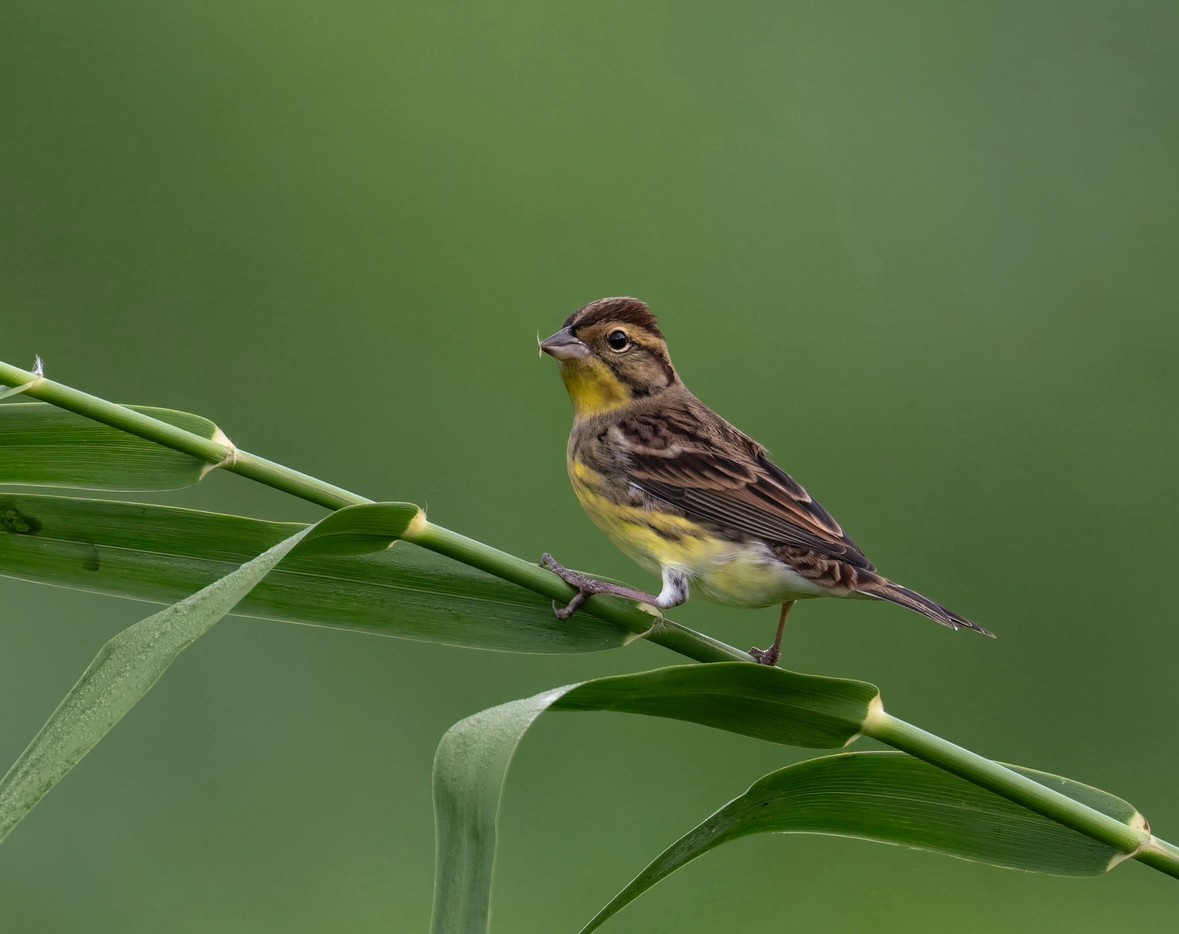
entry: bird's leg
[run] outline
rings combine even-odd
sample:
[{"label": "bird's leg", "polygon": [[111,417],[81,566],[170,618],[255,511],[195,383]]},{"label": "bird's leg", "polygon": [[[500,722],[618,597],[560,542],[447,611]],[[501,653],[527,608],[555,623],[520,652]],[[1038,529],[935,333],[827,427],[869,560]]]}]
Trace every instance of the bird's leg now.
[{"label": "bird's leg", "polygon": [[655,606],[664,609],[679,605],[686,601],[688,593],[687,581],[681,575],[668,569],[664,570],[664,589],[658,596],[601,580],[561,566],[550,554],[545,553],[539,563],[578,591],[564,608],[553,601],[554,614],[561,620],[569,619],[592,595],[604,594]]},{"label": "bird's leg", "polygon": [[776,638],[772,646],[767,649],[750,648],[749,653],[759,664],[775,666],[780,658],[780,648],[787,620],[795,601],[787,601],[782,606]]}]

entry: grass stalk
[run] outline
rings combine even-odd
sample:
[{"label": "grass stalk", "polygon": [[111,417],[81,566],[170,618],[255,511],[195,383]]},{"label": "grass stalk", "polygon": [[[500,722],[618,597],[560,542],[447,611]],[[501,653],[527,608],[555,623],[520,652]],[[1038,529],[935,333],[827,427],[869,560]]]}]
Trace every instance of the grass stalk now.
[{"label": "grass stalk", "polygon": [[1152,836],[1147,826],[1137,827],[1106,815],[1017,772],[888,714],[877,705],[866,720],[862,733],[987,789],[1024,807],[1107,845],[1164,873],[1179,878],[1179,849]]},{"label": "grass stalk", "polygon": [[[410,527],[404,539],[482,570],[560,602],[567,602],[573,593],[572,588],[546,569],[425,520]],[[596,596],[587,601],[584,609],[592,614],[623,626],[653,642],[694,660],[704,662],[735,661],[753,661],[746,652],[670,621],[657,618],[629,603],[610,597]]]},{"label": "grass stalk", "polygon": [[[1131,827],[978,755],[885,713],[880,707],[867,720],[862,733],[955,774],[1090,837],[1102,841],[1160,871],[1179,878],[1179,849],[1141,830]],[[43,401],[187,454],[213,465],[330,509],[373,502],[367,498],[236,448],[227,438],[211,440],[31,372],[0,362],[0,385],[22,388],[23,395]],[[405,539],[551,598],[564,602],[572,596],[572,588],[543,568],[423,519],[409,529]],[[638,608],[611,597],[594,596],[584,608],[593,615],[618,624],[688,658],[703,662],[752,660],[746,652],[668,621],[659,621]]]},{"label": "grass stalk", "polygon": [[[126,407],[0,362],[0,385],[23,386],[23,395],[54,405],[181,452],[213,465],[332,510],[374,501],[235,447],[226,437],[210,440]],[[407,540],[561,602],[567,602],[575,591],[544,568],[432,523],[421,521],[405,536]],[[596,596],[586,603],[585,611],[626,628],[684,656],[700,662],[753,661],[746,652],[669,621],[659,620],[629,603],[614,598]]]}]

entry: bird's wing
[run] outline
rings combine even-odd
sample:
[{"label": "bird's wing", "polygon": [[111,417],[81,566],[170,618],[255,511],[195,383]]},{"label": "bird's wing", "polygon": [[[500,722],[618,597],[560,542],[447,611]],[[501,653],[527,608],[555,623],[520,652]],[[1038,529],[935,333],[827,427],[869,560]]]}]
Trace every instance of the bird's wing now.
[{"label": "bird's wing", "polygon": [[681,509],[686,515],[736,533],[763,539],[768,543],[801,547],[834,557],[861,569],[874,570],[872,564],[827,511],[801,485],[770,461],[761,447],[702,406],[673,413],[637,414],[616,423],[610,437],[628,463],[630,481],[641,490]]}]

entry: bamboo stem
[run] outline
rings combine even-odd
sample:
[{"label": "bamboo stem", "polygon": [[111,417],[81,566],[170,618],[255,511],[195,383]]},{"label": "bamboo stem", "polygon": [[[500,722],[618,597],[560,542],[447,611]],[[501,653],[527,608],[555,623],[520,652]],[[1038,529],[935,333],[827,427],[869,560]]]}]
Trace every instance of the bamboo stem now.
[{"label": "bamboo stem", "polygon": [[[330,509],[374,502],[362,496],[237,448],[227,438],[213,441],[101,398],[0,362],[0,385],[22,386],[24,394],[187,454],[212,465]],[[539,566],[424,520],[404,537],[408,540],[556,600],[566,602],[575,594],[573,588]],[[667,620],[658,620],[634,605],[609,597],[593,597],[584,608],[590,614],[616,624],[695,661],[753,661],[746,652]]]},{"label": "bamboo stem", "polygon": [[886,713],[881,706],[873,709],[864,725],[862,733],[958,776],[1102,843],[1167,874],[1179,878],[1179,851],[1172,845],[1152,836],[1148,829],[1134,827],[1100,812],[1012,770]]},{"label": "bamboo stem", "polygon": [[[490,573],[562,603],[567,603],[575,592],[569,585],[544,568],[435,524],[424,520],[412,526],[402,538]],[[668,620],[661,620],[631,604],[613,597],[593,596],[584,606],[585,610],[600,618],[616,623],[656,643],[694,660],[704,662],[733,661],[752,661],[751,656],[736,648]]]},{"label": "bamboo stem", "polygon": [[[1115,848],[1160,871],[1179,878],[1179,849],[1144,830],[1133,828],[989,760],[885,713],[882,708],[875,708],[862,732]],[[25,394],[200,459],[205,462],[331,509],[373,502],[367,498],[234,447],[231,442],[206,439],[133,410],[0,362],[0,385],[20,386]],[[405,539],[556,600],[568,601],[574,589],[543,568],[423,519],[408,530]],[[622,626],[684,656],[703,662],[753,660],[746,652],[667,620],[659,621],[637,607],[611,597],[595,596],[586,603],[587,612]]]}]

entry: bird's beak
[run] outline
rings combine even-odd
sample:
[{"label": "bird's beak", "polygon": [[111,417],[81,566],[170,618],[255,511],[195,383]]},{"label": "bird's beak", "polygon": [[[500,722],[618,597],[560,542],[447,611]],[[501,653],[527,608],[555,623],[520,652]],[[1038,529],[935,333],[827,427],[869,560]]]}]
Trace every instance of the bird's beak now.
[{"label": "bird's beak", "polygon": [[564,328],[540,343],[540,350],[559,360],[568,360],[583,359],[591,355],[587,345],[575,337],[568,328]]}]

